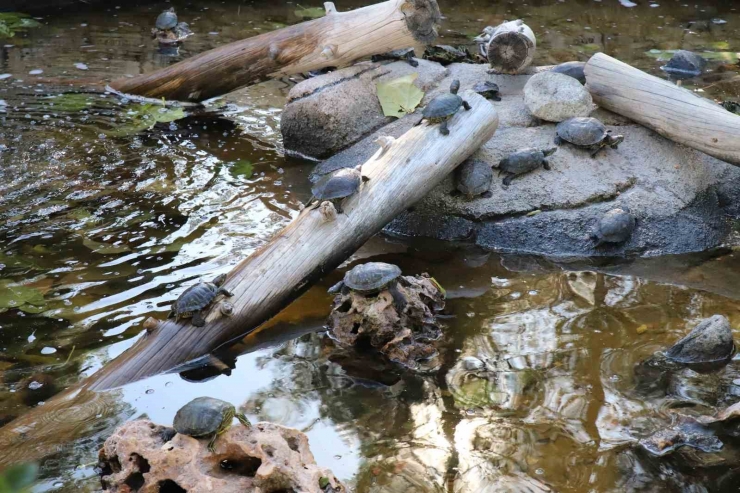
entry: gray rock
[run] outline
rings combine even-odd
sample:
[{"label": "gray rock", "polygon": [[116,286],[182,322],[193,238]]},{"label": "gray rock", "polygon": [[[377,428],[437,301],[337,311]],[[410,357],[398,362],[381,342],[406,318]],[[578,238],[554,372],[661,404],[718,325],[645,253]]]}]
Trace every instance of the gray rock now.
[{"label": "gray rock", "polygon": [[569,118],[587,116],[594,110],[594,104],[590,94],[575,78],[559,73],[550,71],[539,73],[531,77],[524,88],[524,100],[527,107],[533,115],[543,120],[554,122],[560,122]]},{"label": "gray rock", "polygon": [[734,344],[732,331],[729,321],[724,316],[716,315],[702,321],[687,335],[666,351],[667,358],[679,363],[696,364],[712,363],[730,359],[734,352]]}]

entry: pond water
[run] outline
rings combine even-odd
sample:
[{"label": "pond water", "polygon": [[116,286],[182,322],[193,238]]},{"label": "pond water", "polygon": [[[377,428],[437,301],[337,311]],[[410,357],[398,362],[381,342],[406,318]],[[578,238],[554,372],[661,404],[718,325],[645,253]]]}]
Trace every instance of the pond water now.
[{"label": "pond water", "polygon": [[[684,371],[658,390],[641,391],[632,369],[637,362],[683,336],[701,318],[721,313],[740,328],[738,275],[740,262],[732,251],[640,261],[558,263],[536,258],[492,255],[462,247],[375,237],[345,267],[369,257],[399,264],[408,275],[429,272],[448,289],[442,369],[432,375],[411,375],[394,368],[376,369],[341,356],[320,332],[330,308],[326,288],[343,274],[335,272],[259,331],[222,355],[236,366],[231,374],[199,381],[192,375],[167,374],[132,384],[63,412],[45,401],[98,369],[136,341],[146,316],[165,317],[173,300],[190,284],[226,272],[287,224],[310,194],[307,177],[313,164],[285,158],[280,142],[280,110],[293,81],[272,81],[235,94],[225,109],[214,103],[205,112],[182,119],[178,109],[166,110],[100,93],[100,81],[150,71],[219,45],[302,21],[296,11],[319,3],[211,1],[81,6],[69,11],[34,12],[38,25],[0,39],[0,75],[0,137],[0,422],[44,422],[43,431],[28,436],[14,423],[0,430],[0,465],[35,459],[42,465],[38,491],[97,491],[100,486],[94,467],[100,444],[120,422],[141,416],[169,425],[177,409],[193,397],[204,395],[228,399],[254,420],[267,420],[305,430],[317,461],[359,492],[402,491],[533,491],[590,492],[625,491],[737,491],[736,444],[727,442],[721,454],[686,453],[675,458],[653,459],[633,447],[634,442],[669,421],[670,408],[705,415],[735,402],[740,394],[740,363],[708,376]],[[687,85],[715,99],[737,98],[740,15],[730,2],[653,2],[550,0],[502,3],[441,1],[443,43],[466,44],[485,26],[521,17],[538,33],[537,65],[585,59],[600,50],[657,75],[666,50],[693,49],[713,60],[709,74]],[[195,32],[176,54],[159,54],[148,33],[158,13],[172,4]],[[488,379],[466,374],[459,362],[463,356],[488,357],[508,365]],[[365,1],[338,1],[339,10],[360,7]]]}]

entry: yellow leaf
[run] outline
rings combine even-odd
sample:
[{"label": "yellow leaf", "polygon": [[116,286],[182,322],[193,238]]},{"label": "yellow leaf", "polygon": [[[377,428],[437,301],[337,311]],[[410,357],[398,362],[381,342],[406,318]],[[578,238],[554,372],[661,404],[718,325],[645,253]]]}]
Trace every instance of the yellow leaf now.
[{"label": "yellow leaf", "polygon": [[413,84],[414,81],[418,76],[417,72],[406,76],[395,79],[385,83],[381,82],[376,84],[377,94],[385,116],[391,116],[399,118],[414,111],[421,101],[425,93]]},{"label": "yellow leaf", "polygon": [[648,326],[644,324],[636,328],[636,332],[639,334],[642,334],[648,331]]}]

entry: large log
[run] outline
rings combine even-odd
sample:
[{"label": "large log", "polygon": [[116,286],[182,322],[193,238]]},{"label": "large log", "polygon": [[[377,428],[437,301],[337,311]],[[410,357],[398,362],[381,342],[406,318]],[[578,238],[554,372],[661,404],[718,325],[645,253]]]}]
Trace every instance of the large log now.
[{"label": "large log", "polygon": [[383,152],[379,151],[362,166],[362,174],[370,178],[356,194],[344,200],[342,213],[328,223],[319,208],[307,208],[267,244],[237,266],[230,274],[225,287],[236,294],[229,301],[235,306],[232,316],[223,316],[217,306],[210,310],[205,328],[195,327],[185,321],[178,324],[171,320],[159,323],[133,346],[95,375],[88,387],[93,390],[112,388],[169,370],[202,356],[256,328],[285,307],[315,282],[339,265],[397,215],[420,199],[493,135],[498,124],[498,118],[492,104],[470,90],[462,96],[473,106],[470,111],[461,111],[449,122],[450,136],[441,136],[438,125],[425,124],[412,128]]},{"label": "large log", "polygon": [[487,57],[493,71],[497,73],[510,74],[518,74],[525,70],[532,62],[536,49],[536,39],[533,31],[519,18],[518,20],[506,22],[493,29],[486,49]]},{"label": "large log", "polygon": [[740,117],[731,113],[713,102],[665,80],[653,76],[602,53],[596,53],[585,66],[586,86],[599,106],[627,117],[678,143],[688,146],[735,165],[740,165]]},{"label": "large log", "polygon": [[441,18],[436,0],[391,0],[349,12],[339,13],[327,2],[327,16],[222,46],[152,73],[112,81],[111,86],[116,91],[150,97],[192,101],[202,101],[266,79],[306,72],[332,66],[339,67],[347,65],[360,58],[396,49],[431,43],[437,36],[437,26]]}]

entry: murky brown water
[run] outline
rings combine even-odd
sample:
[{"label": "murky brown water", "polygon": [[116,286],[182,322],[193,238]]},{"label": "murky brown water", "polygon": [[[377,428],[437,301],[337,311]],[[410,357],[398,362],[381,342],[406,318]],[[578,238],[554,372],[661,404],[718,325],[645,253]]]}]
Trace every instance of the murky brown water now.
[{"label": "murky brown water", "polygon": [[[198,383],[171,373],[127,386],[70,411],[44,413],[44,400],[92,373],[133,343],[146,316],[164,317],[171,302],[196,279],[227,271],[289,221],[308,194],[308,164],[283,157],[278,124],[289,81],[274,81],[237,94],[228,110],[169,122],[179,115],[96,92],[69,95],[103,80],[148,71],[221,44],[300,21],[293,2],[173,2],[195,33],[174,57],[158,53],[148,34],[156,14],[170,4],[88,8],[40,17],[41,26],[0,41],[0,88],[0,172],[0,417],[3,423],[23,416],[48,422],[43,437],[7,440],[8,428],[0,431],[0,463],[40,457],[43,475],[38,491],[94,491],[100,487],[92,465],[101,441],[121,421],[143,415],[168,424],[179,407],[195,396],[208,395],[233,401],[253,419],[269,420],[306,430],[318,462],[361,491],[551,491],[574,492],[641,491],[737,491],[735,444],[728,442],[722,455],[686,454],[675,459],[654,460],[635,450],[633,442],[668,420],[667,410],[681,406],[703,414],[738,400],[740,365],[732,364],[717,375],[678,374],[663,388],[641,393],[634,377],[633,364],[683,335],[701,318],[720,312],[740,328],[738,309],[740,261],[730,252],[608,264],[558,265],[538,259],[496,256],[424,243],[415,246],[377,237],[357,255],[398,263],[407,274],[430,272],[448,288],[444,366],[436,375],[414,376],[338,358],[318,331],[330,307],[324,289],[341,275],[335,273],[283,313],[270,329],[246,338],[223,357],[237,360],[233,374]],[[599,49],[658,75],[657,50],[695,49],[714,59],[711,72],[691,86],[714,98],[738,97],[736,50],[740,50],[740,16],[729,2],[655,1],[627,9],[616,0],[458,3],[444,0],[444,43],[465,43],[484,26],[522,16],[538,32],[538,64],[586,58]],[[469,354],[497,361],[496,371],[483,379],[461,369],[460,358]],[[337,2],[341,10],[364,5],[364,1]],[[32,381],[44,384],[39,390],[27,390]]]}]

